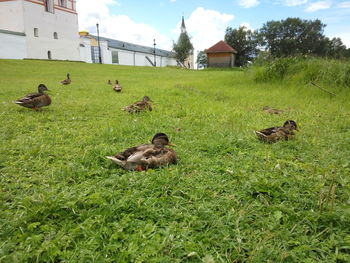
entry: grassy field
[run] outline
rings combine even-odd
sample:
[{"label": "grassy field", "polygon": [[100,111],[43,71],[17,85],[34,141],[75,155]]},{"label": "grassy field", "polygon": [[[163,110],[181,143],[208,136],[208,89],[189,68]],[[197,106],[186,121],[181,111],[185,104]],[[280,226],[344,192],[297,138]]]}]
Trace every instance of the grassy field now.
[{"label": "grassy field", "polygon": [[[314,86],[296,84],[292,81],[268,83],[255,83],[244,70],[192,71],[173,68],[147,68],[60,62],[0,60],[0,178],[1,182],[0,203],[0,262],[279,262],[350,262],[350,88],[332,87],[337,96],[333,97]],[[139,144],[148,142],[157,131],[168,134],[179,157],[179,164],[144,172],[130,172],[122,170],[105,157]],[[295,140],[273,144],[265,144],[258,141],[252,131],[281,124],[288,119],[293,119],[301,128]],[[36,91],[38,83],[45,83],[50,90],[52,105],[37,112],[15,105],[13,101],[28,93]],[[141,98],[147,94],[154,102],[154,111],[130,116],[120,108]],[[124,88],[122,94],[114,93],[106,83],[108,79],[118,79]],[[286,110],[283,115],[268,115],[260,110],[266,105]],[[64,87],[59,84],[69,71],[73,84]]]}]

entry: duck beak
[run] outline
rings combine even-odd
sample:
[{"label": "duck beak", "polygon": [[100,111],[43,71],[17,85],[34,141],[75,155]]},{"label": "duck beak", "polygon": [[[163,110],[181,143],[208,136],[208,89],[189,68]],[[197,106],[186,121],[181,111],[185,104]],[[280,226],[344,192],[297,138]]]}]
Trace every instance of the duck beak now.
[{"label": "duck beak", "polygon": [[176,146],[176,145],[170,142],[167,144],[170,146]]}]

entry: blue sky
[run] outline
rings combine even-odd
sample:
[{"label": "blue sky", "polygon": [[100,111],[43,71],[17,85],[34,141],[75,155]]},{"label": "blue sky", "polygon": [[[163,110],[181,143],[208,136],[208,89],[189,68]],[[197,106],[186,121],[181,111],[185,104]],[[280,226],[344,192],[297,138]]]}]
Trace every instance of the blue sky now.
[{"label": "blue sky", "polygon": [[229,26],[235,28],[244,25],[251,29],[259,29],[266,21],[286,19],[288,17],[298,17],[302,19],[320,19],[326,26],[324,33],[329,37],[340,37],[344,43],[350,48],[350,0],[239,0],[77,0],[77,8],[79,19],[79,30],[87,30],[91,33],[96,34],[96,21],[100,26],[100,35],[107,37],[152,47],[153,39],[156,39],[157,47],[170,50],[172,46],[172,42],[177,40],[182,16],[184,16],[187,29],[196,50],[202,50],[209,47],[219,41],[224,39],[225,29]]}]

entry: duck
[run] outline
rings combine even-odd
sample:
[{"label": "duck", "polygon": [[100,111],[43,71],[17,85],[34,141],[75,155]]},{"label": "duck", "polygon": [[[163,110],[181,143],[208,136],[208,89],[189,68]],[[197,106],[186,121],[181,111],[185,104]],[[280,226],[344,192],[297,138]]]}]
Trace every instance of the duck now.
[{"label": "duck", "polygon": [[282,140],[288,140],[294,137],[294,130],[298,130],[298,128],[296,122],[292,120],[289,120],[285,121],[282,127],[273,127],[265,129],[259,131],[255,131],[256,136],[257,135],[258,139],[264,142],[273,143]]},{"label": "duck", "polygon": [[51,99],[48,95],[43,92],[48,91],[47,87],[43,84],[39,84],[38,87],[38,93],[34,93],[28,94],[22,98],[19,99],[14,102],[15,103],[21,106],[32,109],[37,110],[42,107],[51,105]]},{"label": "duck", "polygon": [[113,84],[110,79],[109,81],[108,79],[107,84],[109,85],[113,85]]},{"label": "duck", "polygon": [[114,85],[113,86],[113,90],[117,92],[121,92],[122,88],[123,87],[119,84],[118,80],[116,80]]},{"label": "duck", "polygon": [[161,166],[165,166],[177,163],[177,157],[176,152],[172,149],[164,147],[167,146],[176,146],[170,142],[168,136],[164,133],[156,133],[153,137],[150,144],[144,144],[134,147],[129,148],[124,151],[119,153],[114,156],[106,156],[106,158],[111,160],[126,170],[131,170],[142,171],[146,170],[150,168],[156,168]]},{"label": "duck", "polygon": [[66,85],[70,84],[71,82],[70,75],[71,74],[67,73],[67,78],[61,81],[61,84]]},{"label": "duck", "polygon": [[274,109],[268,106],[264,106],[263,109],[264,112],[272,114],[281,114],[285,111],[282,110],[276,109]]},{"label": "duck", "polygon": [[123,108],[123,110],[128,112],[131,113],[137,113],[146,110],[152,111],[152,106],[150,102],[152,102],[152,101],[148,96],[144,96],[143,99]]}]

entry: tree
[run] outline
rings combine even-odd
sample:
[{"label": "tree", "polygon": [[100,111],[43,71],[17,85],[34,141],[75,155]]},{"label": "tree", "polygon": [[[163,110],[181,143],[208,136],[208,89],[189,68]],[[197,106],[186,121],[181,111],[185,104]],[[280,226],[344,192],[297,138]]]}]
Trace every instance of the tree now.
[{"label": "tree", "polygon": [[340,38],[334,38],[330,40],[327,38],[328,43],[325,56],[330,57],[338,59],[343,58],[347,56],[347,51],[346,47],[342,42]]},{"label": "tree", "polygon": [[241,66],[245,65],[249,61],[253,60],[256,55],[258,51],[257,48],[256,33],[242,26],[237,29],[233,29],[229,26],[226,30],[225,37],[225,42],[237,50],[236,58],[235,63],[237,66]]},{"label": "tree", "polygon": [[265,47],[270,51],[272,55],[278,57],[302,54],[313,54],[320,55],[324,54],[326,47],[325,37],[323,34],[323,30],[326,25],[319,20],[302,20],[298,18],[287,18],[286,20],[276,21],[270,21],[263,25],[263,26],[259,31],[259,36],[258,36],[260,45]]},{"label": "tree", "polygon": [[199,51],[197,55],[197,59],[196,61],[198,66],[202,65],[204,67],[208,66],[207,65],[207,57],[204,51]]},{"label": "tree", "polygon": [[179,37],[178,42],[173,44],[173,49],[175,53],[175,58],[180,62],[183,64],[186,59],[193,51],[193,46],[186,32],[182,32]]}]

